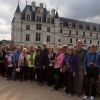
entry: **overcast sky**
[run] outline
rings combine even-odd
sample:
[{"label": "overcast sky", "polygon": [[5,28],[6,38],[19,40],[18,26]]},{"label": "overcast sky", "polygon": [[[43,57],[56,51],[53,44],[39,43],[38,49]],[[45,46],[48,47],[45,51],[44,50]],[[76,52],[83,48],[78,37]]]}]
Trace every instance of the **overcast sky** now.
[{"label": "overcast sky", "polygon": [[[63,17],[76,19],[92,22],[99,23],[100,25],[100,0],[35,0],[33,1],[36,1],[36,4],[38,7],[39,3],[43,3],[46,4],[47,9],[50,10],[53,8],[54,8],[59,11],[59,16]],[[12,39],[10,38],[11,36],[11,22],[16,8],[18,3],[18,0],[0,0],[0,40],[5,39]],[[21,9],[23,9],[25,7],[26,3],[26,0],[20,0],[19,1]],[[27,0],[27,3],[30,5],[33,0],[32,0]]]}]

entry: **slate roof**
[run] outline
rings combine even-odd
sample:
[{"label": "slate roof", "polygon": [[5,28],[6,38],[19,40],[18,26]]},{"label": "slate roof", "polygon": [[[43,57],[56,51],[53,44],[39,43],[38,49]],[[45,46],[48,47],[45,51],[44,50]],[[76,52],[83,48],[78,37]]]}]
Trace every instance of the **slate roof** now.
[{"label": "slate roof", "polygon": [[20,13],[21,12],[19,4],[18,5],[16,9],[15,13]]},{"label": "slate roof", "polygon": [[65,26],[68,26],[68,23],[71,22],[73,27],[75,27],[76,24],[79,24],[79,27],[82,28],[82,25],[86,25],[86,28],[89,29],[91,24],[92,27],[93,25],[93,29],[96,30],[96,27],[100,27],[100,24],[88,22],[77,20],[75,20],[73,19],[60,17],[60,20],[63,21]]}]

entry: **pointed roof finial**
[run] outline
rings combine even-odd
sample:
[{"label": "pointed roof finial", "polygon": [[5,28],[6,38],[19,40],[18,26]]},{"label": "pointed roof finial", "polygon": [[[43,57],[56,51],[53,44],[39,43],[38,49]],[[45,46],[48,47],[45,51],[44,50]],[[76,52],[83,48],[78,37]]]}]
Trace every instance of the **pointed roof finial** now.
[{"label": "pointed roof finial", "polygon": [[59,15],[57,11],[56,10],[55,18],[59,18]]},{"label": "pointed roof finial", "polygon": [[21,12],[19,4],[19,0],[18,1],[18,3],[15,13],[20,13]]},{"label": "pointed roof finial", "polygon": [[46,7],[46,1],[45,3],[45,9]]},{"label": "pointed roof finial", "polygon": [[26,6],[27,4],[27,0],[26,1]]},{"label": "pointed roof finial", "polygon": [[19,0],[18,1],[18,6],[19,4]]}]

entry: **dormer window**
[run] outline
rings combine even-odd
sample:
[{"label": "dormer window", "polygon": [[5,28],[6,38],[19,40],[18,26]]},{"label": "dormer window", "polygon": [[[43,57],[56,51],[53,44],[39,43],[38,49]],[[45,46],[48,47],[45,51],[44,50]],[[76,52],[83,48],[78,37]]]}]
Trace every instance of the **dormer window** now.
[{"label": "dormer window", "polygon": [[99,27],[96,27],[96,31],[99,31]]},{"label": "dormer window", "polygon": [[26,15],[26,20],[28,21],[32,20],[31,19],[30,15]]},{"label": "dormer window", "polygon": [[86,25],[83,24],[82,27],[84,29],[86,29]]},{"label": "dormer window", "polygon": [[60,25],[63,26],[63,22],[61,22]]},{"label": "dormer window", "polygon": [[72,23],[70,21],[69,23],[69,27],[72,27]]},{"label": "dormer window", "polygon": [[79,24],[76,24],[76,28],[79,28]]},{"label": "dormer window", "polygon": [[50,23],[50,18],[47,18],[47,23]]},{"label": "dormer window", "polygon": [[92,32],[93,28],[93,27],[94,26],[90,25],[90,29]]}]

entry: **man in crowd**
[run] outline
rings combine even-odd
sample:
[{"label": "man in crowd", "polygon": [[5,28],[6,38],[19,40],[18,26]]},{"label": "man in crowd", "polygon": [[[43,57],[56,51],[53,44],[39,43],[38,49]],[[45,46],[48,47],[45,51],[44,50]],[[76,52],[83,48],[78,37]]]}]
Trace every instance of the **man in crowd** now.
[{"label": "man in crowd", "polygon": [[75,50],[74,51],[74,52],[77,57],[77,63],[76,70],[75,83],[75,92],[78,93],[79,97],[83,92],[83,81],[85,72],[84,71],[83,61],[86,54],[87,50],[83,48],[82,44],[83,46],[83,44],[81,40],[78,40],[76,46]]},{"label": "man in crowd", "polygon": [[96,93],[96,89],[97,81],[99,77],[100,65],[100,55],[97,51],[97,47],[96,44],[91,44],[90,49],[90,50],[86,55],[84,60],[84,64],[86,71],[87,77],[86,84],[87,82],[85,90],[85,96],[82,98],[87,99],[89,96],[90,98],[90,100],[94,100]]}]

